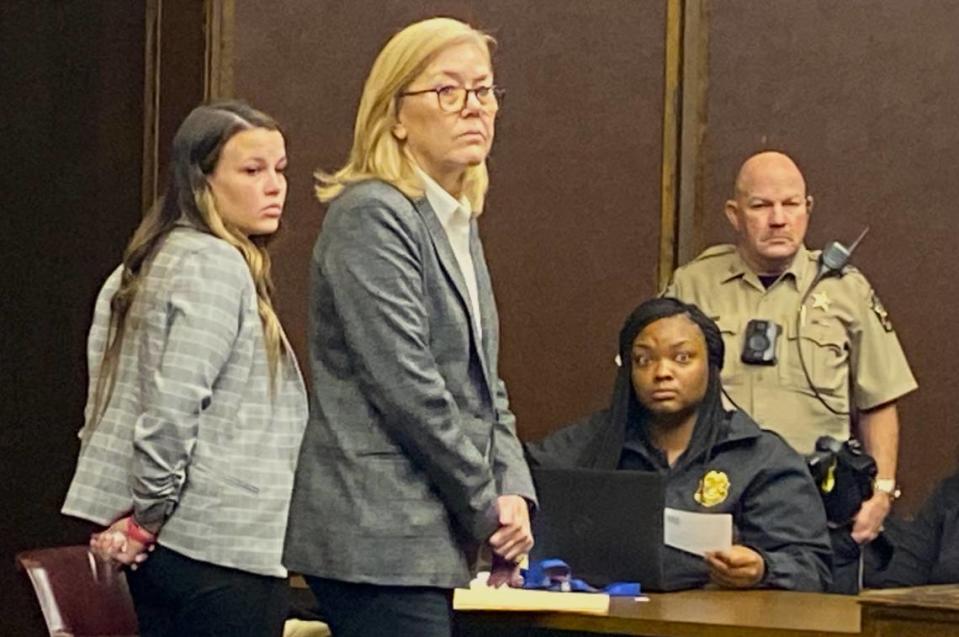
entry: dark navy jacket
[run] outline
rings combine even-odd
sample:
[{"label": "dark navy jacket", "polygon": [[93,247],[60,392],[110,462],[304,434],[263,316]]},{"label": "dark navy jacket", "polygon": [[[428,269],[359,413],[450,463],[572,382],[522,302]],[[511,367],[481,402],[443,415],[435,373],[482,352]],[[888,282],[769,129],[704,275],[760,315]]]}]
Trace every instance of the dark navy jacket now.
[{"label": "dark navy jacket", "polygon": [[901,532],[894,537],[895,552],[888,568],[880,577],[880,586],[915,586],[933,584],[959,583],[959,472],[941,482],[919,512],[914,521],[903,525]]},{"label": "dark navy jacket", "polygon": [[[597,441],[610,438],[609,411],[601,411],[585,420],[560,430],[539,442],[527,444],[528,459],[532,465],[656,471],[667,477],[665,506],[688,511],[710,513],[732,513],[734,522],[734,543],[746,546],[760,553],[765,560],[766,572],[758,587],[821,592],[830,581],[831,549],[821,498],[802,458],[774,433],[763,430],[742,411],[731,412],[718,426],[715,441],[695,433],[689,447],[670,469],[664,455],[638,435],[625,433],[618,443],[597,454]],[[665,546],[663,572],[665,590],[703,587],[709,582],[708,568],[703,558]],[[704,506],[694,498],[705,475],[715,471],[725,475],[719,479],[728,485],[725,497],[711,506]]]}]

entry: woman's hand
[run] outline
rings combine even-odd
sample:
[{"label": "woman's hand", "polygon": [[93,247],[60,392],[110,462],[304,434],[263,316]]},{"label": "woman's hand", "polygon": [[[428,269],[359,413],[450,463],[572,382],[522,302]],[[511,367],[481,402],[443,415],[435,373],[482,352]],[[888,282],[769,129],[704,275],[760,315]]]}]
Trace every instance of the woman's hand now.
[{"label": "woman's hand", "polygon": [[761,555],[750,548],[740,545],[734,545],[729,550],[708,552],[704,560],[708,563],[710,577],[713,582],[723,587],[740,589],[753,587],[761,581],[765,573],[765,564]]},{"label": "woman's hand", "polygon": [[527,501],[523,497],[516,495],[504,495],[497,498],[495,508],[499,528],[489,539],[489,544],[494,553],[508,562],[517,564],[523,560],[534,544],[532,535]]},{"label": "woman's hand", "polygon": [[128,566],[134,570],[147,559],[149,552],[153,550],[154,544],[141,541],[128,535],[129,521],[129,516],[118,520],[102,532],[93,534],[90,539],[89,546],[91,552],[102,560],[109,562],[117,568]]},{"label": "woman's hand", "polygon": [[490,575],[487,581],[487,585],[491,587],[498,588],[504,585],[514,588],[519,588],[523,586],[524,580],[520,571],[522,567],[521,563],[507,561],[494,553],[492,556],[492,562],[490,570]]}]

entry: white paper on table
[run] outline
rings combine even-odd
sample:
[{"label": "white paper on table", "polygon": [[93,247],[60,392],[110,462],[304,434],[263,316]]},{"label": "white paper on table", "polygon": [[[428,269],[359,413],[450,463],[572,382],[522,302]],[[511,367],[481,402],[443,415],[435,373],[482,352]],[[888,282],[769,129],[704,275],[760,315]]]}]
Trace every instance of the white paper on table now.
[{"label": "white paper on table", "polygon": [[733,532],[732,515],[728,513],[716,514],[691,512],[665,507],[664,512],[664,544],[691,553],[702,556],[709,551],[728,550],[732,545]]}]

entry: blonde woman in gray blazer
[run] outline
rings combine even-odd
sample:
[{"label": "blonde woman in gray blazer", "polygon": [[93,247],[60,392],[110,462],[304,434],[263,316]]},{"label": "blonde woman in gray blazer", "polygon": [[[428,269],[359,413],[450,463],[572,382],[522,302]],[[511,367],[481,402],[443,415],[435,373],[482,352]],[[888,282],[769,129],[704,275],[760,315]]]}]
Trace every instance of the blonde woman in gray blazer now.
[{"label": "blonde woman in gray blazer", "polygon": [[350,161],[337,174],[320,176],[319,198],[331,203],[312,257],[311,317],[312,411],[299,460],[285,554],[286,566],[305,574],[334,635],[450,635],[450,589],[468,582],[480,548],[493,554],[493,580],[513,580],[517,563],[533,545],[528,514],[536,499],[498,369],[499,328],[496,306],[476,224],[487,188],[486,157],[491,146],[499,103],[490,60],[491,37],[456,20],[437,18],[410,25],[392,38],[376,59],[361,97]]},{"label": "blonde woman in gray blazer", "polygon": [[272,305],[267,239],[278,229],[286,194],[284,138],[271,118],[240,102],[223,102],[197,108],[186,118],[174,137],[169,182],[163,199],[146,215],[126,249],[123,264],[109,277],[97,300],[89,341],[90,390],[78,464],[62,512],[110,527],[90,540],[93,548],[118,564],[129,566],[128,579],[143,636],[227,635],[256,637],[281,634],[288,604],[286,574],[281,557],[297,452],[307,417],[306,390]]}]

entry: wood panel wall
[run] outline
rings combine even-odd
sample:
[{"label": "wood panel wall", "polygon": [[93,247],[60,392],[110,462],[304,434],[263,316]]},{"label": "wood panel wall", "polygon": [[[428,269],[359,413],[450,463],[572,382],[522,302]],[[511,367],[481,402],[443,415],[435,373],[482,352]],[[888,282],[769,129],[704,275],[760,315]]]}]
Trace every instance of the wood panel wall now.
[{"label": "wood panel wall", "polygon": [[[503,319],[502,374],[510,386],[522,436],[531,438],[607,402],[617,330],[625,313],[657,288],[657,266],[688,259],[706,244],[730,239],[720,213],[737,166],[748,153],[769,146],[795,154],[818,201],[808,242],[814,248],[833,238],[850,240],[867,222],[873,229],[854,259],[884,297],[922,389],[902,402],[901,513],[914,510],[938,478],[956,467],[957,444],[948,401],[958,380],[951,326],[958,293],[950,264],[957,238],[952,209],[959,186],[952,150],[959,148],[959,81],[959,6],[939,0],[833,2],[825,0],[503,0],[321,1],[171,0],[80,2],[12,0],[0,4],[0,114],[8,144],[2,173],[9,231],[0,234],[6,272],[2,307],[0,497],[7,508],[0,533],[0,558],[9,566],[15,550],[84,540],[87,529],[57,513],[74,465],[86,386],[85,341],[95,291],[116,263],[154,185],[165,171],[165,150],[180,119],[205,95],[241,95],[281,119],[289,133],[292,164],[289,214],[276,253],[280,312],[301,357],[305,358],[307,259],[323,215],[311,193],[313,169],[337,167],[346,157],[359,90],[374,56],[391,33],[413,20],[439,13],[464,18],[498,37],[497,81],[508,89],[491,164],[492,191],[481,226]],[[37,634],[39,617],[24,581],[9,567],[0,569],[0,586],[6,591],[3,634]]]},{"label": "wood panel wall", "polygon": [[144,7],[126,0],[106,0],[95,3],[40,0],[0,2],[0,128],[3,132],[2,182],[4,231],[0,235],[3,268],[0,310],[0,496],[4,512],[0,517],[0,633],[14,637],[45,634],[40,614],[28,583],[14,568],[13,553],[31,547],[86,542],[88,527],[60,516],[59,509],[74,468],[86,391],[85,342],[94,300],[100,284],[119,261],[124,243],[140,215],[144,61]]}]

